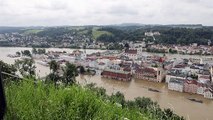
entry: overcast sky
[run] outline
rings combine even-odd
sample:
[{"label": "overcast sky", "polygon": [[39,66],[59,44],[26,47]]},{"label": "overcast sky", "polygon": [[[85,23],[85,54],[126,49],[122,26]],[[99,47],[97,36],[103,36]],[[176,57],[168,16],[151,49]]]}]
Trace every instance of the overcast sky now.
[{"label": "overcast sky", "polygon": [[49,26],[72,25],[104,25],[108,24],[131,23],[154,24],[196,24],[213,25],[213,0],[0,0],[0,26]]}]

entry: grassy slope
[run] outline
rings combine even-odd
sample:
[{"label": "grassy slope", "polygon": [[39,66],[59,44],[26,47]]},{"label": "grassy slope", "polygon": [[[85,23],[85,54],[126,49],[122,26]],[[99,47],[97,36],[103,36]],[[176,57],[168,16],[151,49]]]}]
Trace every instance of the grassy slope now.
[{"label": "grassy slope", "polygon": [[79,34],[85,34],[89,31],[87,30],[82,30],[84,31],[79,31]]},{"label": "grassy slope", "polygon": [[112,34],[112,33],[105,31],[98,31],[98,28],[93,28],[92,33],[93,37],[95,40],[100,36],[103,34],[113,35]]},{"label": "grassy slope", "polygon": [[90,90],[77,86],[73,86],[65,88],[61,87],[57,89],[52,85],[48,85],[40,83],[36,85],[31,82],[22,82],[18,84],[14,83],[6,86],[6,93],[8,108],[7,114],[6,115],[6,119],[15,119],[42,120],[47,119],[47,120],[51,119],[63,120],[67,119],[90,120],[88,119],[97,120],[101,119],[106,120],[122,119],[127,118],[133,120],[139,120],[148,119],[144,115],[140,114],[137,110],[133,109],[123,109],[110,102],[108,102],[95,95],[95,93]]}]

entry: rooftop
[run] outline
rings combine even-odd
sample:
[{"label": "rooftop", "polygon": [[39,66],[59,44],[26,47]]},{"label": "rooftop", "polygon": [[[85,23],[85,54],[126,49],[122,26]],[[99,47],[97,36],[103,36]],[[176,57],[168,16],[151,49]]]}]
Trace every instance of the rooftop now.
[{"label": "rooftop", "polygon": [[185,83],[190,84],[197,84],[198,83],[197,80],[185,80]]},{"label": "rooftop", "polygon": [[137,54],[137,50],[135,49],[127,49],[126,48],[125,53],[130,54]]},{"label": "rooftop", "polygon": [[144,67],[146,68],[140,68],[135,71],[138,73],[151,73],[154,74],[152,73],[156,74],[156,70],[152,68]]},{"label": "rooftop", "polygon": [[184,79],[174,78],[170,78],[169,84],[170,83],[174,83],[182,85],[184,84]]},{"label": "rooftop", "polygon": [[168,71],[167,74],[168,75],[180,77],[187,77],[187,75],[180,70],[172,69]]}]

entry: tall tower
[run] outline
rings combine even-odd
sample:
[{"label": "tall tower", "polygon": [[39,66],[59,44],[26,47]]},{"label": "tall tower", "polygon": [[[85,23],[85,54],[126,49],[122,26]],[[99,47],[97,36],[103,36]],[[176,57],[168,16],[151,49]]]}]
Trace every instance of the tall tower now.
[{"label": "tall tower", "polygon": [[164,78],[164,69],[162,67],[158,67],[157,70],[157,82],[162,82],[162,81]]}]

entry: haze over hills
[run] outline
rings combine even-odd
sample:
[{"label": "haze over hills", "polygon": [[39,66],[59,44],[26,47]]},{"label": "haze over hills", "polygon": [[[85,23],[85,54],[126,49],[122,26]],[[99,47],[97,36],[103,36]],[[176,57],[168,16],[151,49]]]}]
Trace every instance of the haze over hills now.
[{"label": "haze over hills", "polygon": [[13,32],[18,32],[22,30],[29,29],[41,29],[54,27],[58,28],[56,27],[101,27],[105,26],[112,27],[133,27],[138,28],[136,27],[144,28],[161,27],[165,27],[182,28],[196,28],[209,27],[211,26],[204,26],[201,24],[173,24],[169,25],[168,23],[168,25],[154,24],[148,24],[132,23],[120,23],[122,24],[106,25],[91,25],[75,26],[71,26],[67,25],[63,26],[22,26],[18,27],[14,26],[15,27],[11,26],[0,26],[0,33]]}]

